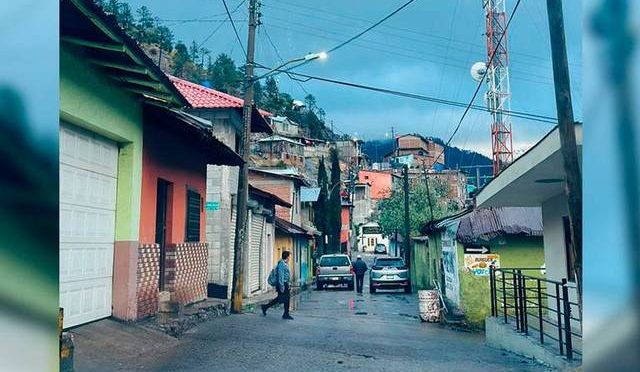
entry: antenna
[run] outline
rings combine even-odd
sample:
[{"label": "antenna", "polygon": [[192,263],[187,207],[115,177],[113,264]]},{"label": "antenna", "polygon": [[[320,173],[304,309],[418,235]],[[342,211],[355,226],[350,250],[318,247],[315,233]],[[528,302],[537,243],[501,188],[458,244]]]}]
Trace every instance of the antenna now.
[{"label": "antenna", "polygon": [[493,172],[495,176],[510,163],[513,161],[512,129],[510,119],[502,112],[510,110],[510,89],[508,64],[509,64],[506,29],[506,22],[505,0],[483,0],[483,7],[485,11],[486,27],[487,59],[492,63],[486,66],[487,100],[487,105],[491,113],[492,119],[491,131],[492,137]]}]

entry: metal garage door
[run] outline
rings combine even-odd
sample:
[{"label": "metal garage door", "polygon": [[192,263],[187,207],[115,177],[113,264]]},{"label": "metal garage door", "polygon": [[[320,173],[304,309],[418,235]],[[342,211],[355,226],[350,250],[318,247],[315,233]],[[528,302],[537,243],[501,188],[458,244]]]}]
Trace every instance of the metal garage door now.
[{"label": "metal garage door", "polygon": [[118,148],[116,143],[87,131],[63,124],[60,131],[60,306],[64,308],[64,328],[111,316],[113,258],[117,177]]},{"label": "metal garage door", "polygon": [[250,237],[249,260],[249,286],[250,292],[254,292],[260,290],[260,285],[262,254],[262,246],[264,241],[263,237],[264,233],[264,219],[263,215],[253,214],[251,216]]}]

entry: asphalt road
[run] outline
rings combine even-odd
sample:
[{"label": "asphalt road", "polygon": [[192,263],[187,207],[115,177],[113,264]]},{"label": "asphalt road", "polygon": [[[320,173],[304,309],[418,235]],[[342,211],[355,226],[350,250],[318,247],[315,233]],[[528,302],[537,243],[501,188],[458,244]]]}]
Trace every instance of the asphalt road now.
[{"label": "asphalt road", "polygon": [[371,296],[366,287],[363,295],[342,289],[306,292],[296,300],[292,314],[295,319],[291,321],[281,320],[281,308],[273,308],[264,318],[260,313],[234,315],[203,324],[183,337],[169,349],[151,357],[144,364],[144,370],[181,371],[325,371],[343,370],[388,371],[537,371],[546,369],[528,360],[486,347],[482,335],[451,330],[435,324],[421,323],[417,317],[418,309],[416,295],[398,291],[380,292]]}]

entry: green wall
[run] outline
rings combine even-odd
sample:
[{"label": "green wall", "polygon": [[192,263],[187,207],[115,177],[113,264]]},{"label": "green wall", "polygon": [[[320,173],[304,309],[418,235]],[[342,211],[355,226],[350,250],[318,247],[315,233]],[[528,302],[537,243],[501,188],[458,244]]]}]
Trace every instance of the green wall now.
[{"label": "green wall", "polygon": [[411,264],[411,278],[413,291],[428,289],[434,289],[433,281],[435,278],[442,287],[441,278],[440,260],[441,258],[441,244],[440,233],[436,233],[428,237],[428,241],[413,241],[412,247]]},{"label": "green wall", "polygon": [[[458,261],[459,269],[461,306],[465,314],[466,320],[473,328],[484,328],[484,319],[490,315],[490,289],[489,276],[477,276],[464,270],[464,246],[458,242]],[[491,252],[500,255],[500,267],[505,268],[530,267],[540,267],[544,262],[544,250],[542,237],[523,237],[511,236],[505,238],[504,245],[498,244],[498,239],[488,242]],[[538,270],[526,274],[534,276],[543,276]]]},{"label": "green wall", "polygon": [[98,70],[89,64],[69,47],[62,46],[60,52],[60,120],[64,121],[97,133],[118,142],[120,146],[118,169],[117,202],[116,211],[116,241],[137,241],[139,234],[142,163],[142,108],[140,100],[116,85]]}]

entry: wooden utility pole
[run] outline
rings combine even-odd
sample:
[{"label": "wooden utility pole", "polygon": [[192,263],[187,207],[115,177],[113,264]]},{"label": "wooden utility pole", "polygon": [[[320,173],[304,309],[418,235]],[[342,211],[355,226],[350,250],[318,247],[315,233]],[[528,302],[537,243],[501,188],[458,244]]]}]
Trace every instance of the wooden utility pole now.
[{"label": "wooden utility pole", "polygon": [[554,84],[557,109],[558,125],[561,144],[561,149],[566,179],[565,191],[567,195],[572,242],[570,262],[575,269],[579,303],[582,309],[582,204],[581,173],[575,134],[575,125],[572,107],[569,72],[566,48],[562,4],[561,0],[547,0],[547,5],[553,66]]},{"label": "wooden utility pole", "polygon": [[403,168],[404,172],[404,252],[405,262],[408,267],[410,266],[410,222],[409,199],[409,169],[407,164],[404,164]]},{"label": "wooden utility pole", "polygon": [[248,38],[245,72],[245,88],[243,108],[243,129],[240,144],[239,153],[244,162],[240,167],[239,175],[237,201],[237,211],[236,230],[234,246],[233,286],[232,301],[232,311],[238,313],[242,311],[243,292],[244,282],[244,273],[247,230],[247,224],[248,210],[247,206],[248,200],[248,174],[250,151],[251,115],[252,114],[254,95],[254,83],[253,78],[255,43],[255,34],[257,23],[257,0],[249,0],[249,9]]}]

